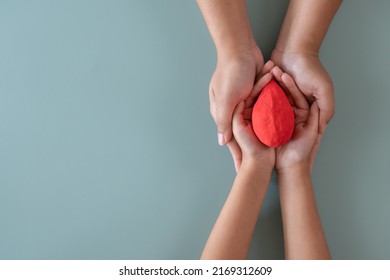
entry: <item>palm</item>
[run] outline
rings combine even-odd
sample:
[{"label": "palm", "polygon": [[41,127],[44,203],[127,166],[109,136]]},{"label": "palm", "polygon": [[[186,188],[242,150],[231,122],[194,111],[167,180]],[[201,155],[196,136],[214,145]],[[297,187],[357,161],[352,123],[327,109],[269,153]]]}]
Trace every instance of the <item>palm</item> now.
[{"label": "palm", "polygon": [[[269,72],[274,65],[272,61],[268,61],[259,73],[256,72],[256,78],[255,76],[256,85],[252,85],[254,81],[251,82],[250,90],[249,94],[245,94],[245,114],[244,118],[246,121],[245,126],[250,133],[253,134],[252,126],[247,122],[251,122],[251,113],[255,102],[261,90],[270,80],[272,76]],[[228,147],[232,155],[234,162],[236,170],[240,168],[243,156],[243,152],[234,136],[228,143]],[[216,97],[212,94],[210,94],[211,110],[213,117],[218,116],[218,112],[215,111]],[[275,160],[274,149],[272,149],[272,154],[269,159],[273,167]],[[258,142],[257,137],[255,140]],[[253,138],[251,141],[254,142]],[[238,73],[233,73],[236,75]],[[235,103],[234,107],[237,105]],[[241,100],[237,101],[240,102]]]},{"label": "palm", "polygon": [[304,126],[308,117],[309,113],[309,109],[299,109],[294,106],[295,118],[295,126],[293,134],[289,142],[281,147],[276,148],[276,169],[280,169],[288,167],[291,164],[295,164],[301,160],[300,153],[301,155],[300,149],[301,151],[303,145],[308,146],[312,145],[312,143],[302,143],[302,137],[305,132],[304,130]]},{"label": "palm", "polygon": [[222,59],[218,61],[216,69],[210,82],[210,88],[209,92],[210,96],[210,111],[213,118],[217,125],[220,132],[225,132],[231,125],[231,120],[234,109],[239,102],[245,100],[250,94],[257,77],[260,73],[264,65],[264,61],[260,51],[257,47],[253,53],[243,53],[231,59]]},{"label": "palm", "polygon": [[[240,151],[240,160],[239,165],[236,165],[236,170],[238,171],[241,164],[241,160],[245,160],[245,158],[251,159],[256,161],[257,165],[261,165],[267,169],[272,170],[275,165],[275,152],[274,148],[268,147],[261,143],[258,139],[254,133],[252,126],[252,113],[254,102],[248,102],[248,100],[245,102],[240,102],[235,110],[233,118],[233,130],[234,138],[232,141],[239,147]],[[265,79],[270,79],[270,74],[269,77]]]},{"label": "palm", "polygon": [[267,164],[269,167],[273,168],[275,164],[275,149],[267,146],[260,142],[257,137],[254,133],[252,125],[252,114],[254,103],[252,104],[246,104],[243,115],[245,124],[244,128],[245,130],[245,134],[237,134],[240,135],[247,135],[247,137],[236,137],[237,141],[241,147],[246,147],[246,151],[242,152],[247,152],[261,160],[262,162]]},{"label": "palm", "polygon": [[334,92],[332,80],[317,56],[305,54],[291,53],[285,53],[274,49],[271,56],[272,61],[284,71],[292,76],[301,92],[303,93],[310,105],[315,101],[316,101],[320,110],[319,125],[319,131],[313,148],[310,155],[310,167],[313,166],[315,156],[319,148],[323,133],[325,132],[327,125],[333,116],[334,114]]},{"label": "palm", "polygon": [[291,75],[299,88],[305,96],[310,105],[315,101],[317,101],[320,111],[320,131],[323,132],[327,124],[333,116],[334,112],[334,101],[332,80],[320,61],[317,56],[291,53],[283,53],[278,51],[273,51],[271,60],[285,72]]},{"label": "palm", "polygon": [[[310,153],[312,152],[312,148],[318,132],[318,115],[315,121],[315,125],[313,125],[313,117],[314,113],[310,119],[310,114],[314,112],[315,113],[318,108],[318,104],[314,102],[311,108],[302,92],[297,86],[295,82],[291,76],[283,72],[279,67],[275,66],[271,71],[272,74],[284,90],[290,102],[294,112],[294,131],[290,141],[281,147],[276,148],[276,169],[281,169],[309,159],[309,164],[311,164]],[[309,126],[310,120],[312,124]]]}]

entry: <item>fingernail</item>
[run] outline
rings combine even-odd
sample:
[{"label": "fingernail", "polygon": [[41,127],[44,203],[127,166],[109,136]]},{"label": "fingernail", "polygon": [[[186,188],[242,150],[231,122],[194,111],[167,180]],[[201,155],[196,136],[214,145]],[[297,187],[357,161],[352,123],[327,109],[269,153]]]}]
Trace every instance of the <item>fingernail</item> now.
[{"label": "fingernail", "polygon": [[221,144],[221,146],[225,144],[225,139],[223,134],[222,133],[218,133],[218,142],[220,146]]}]

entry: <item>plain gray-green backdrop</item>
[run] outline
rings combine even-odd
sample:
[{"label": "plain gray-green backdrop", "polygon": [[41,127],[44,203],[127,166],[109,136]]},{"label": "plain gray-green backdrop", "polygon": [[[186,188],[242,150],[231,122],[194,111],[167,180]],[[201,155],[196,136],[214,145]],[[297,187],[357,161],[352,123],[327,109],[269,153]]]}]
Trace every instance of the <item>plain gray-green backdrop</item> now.
[{"label": "plain gray-green backdrop", "polygon": [[[26,1],[0,0],[0,259],[197,259],[230,189],[235,173],[229,150],[218,146],[216,129],[209,113],[208,85],[215,66],[216,54],[205,24],[195,1],[119,0]],[[389,1],[345,0],[335,18],[321,49],[321,58],[335,82],[336,114],[323,139],[313,173],[316,195],[323,225],[332,254],[335,259],[390,259],[390,182],[390,96],[389,92],[390,38]],[[283,259],[282,226],[276,185],[273,177],[254,236],[250,258]],[[266,59],[274,46],[287,5],[288,0],[260,1],[247,1],[253,31]]]}]

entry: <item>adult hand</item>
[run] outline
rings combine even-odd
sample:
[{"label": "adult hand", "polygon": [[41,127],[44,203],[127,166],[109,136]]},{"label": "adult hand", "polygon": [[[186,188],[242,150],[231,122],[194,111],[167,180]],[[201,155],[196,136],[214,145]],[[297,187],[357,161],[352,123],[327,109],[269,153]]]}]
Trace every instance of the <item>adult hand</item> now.
[{"label": "adult hand", "polygon": [[249,95],[256,81],[260,76],[264,63],[262,53],[258,47],[254,46],[252,49],[238,52],[226,56],[218,57],[217,65],[209,86],[210,110],[212,116],[217,126],[218,132],[218,141],[220,145],[224,145],[230,142],[232,135],[232,116],[235,108],[239,102],[245,100]]},{"label": "adult hand", "polygon": [[[310,160],[311,167],[319,147],[322,136],[326,129],[327,125],[333,116],[335,111],[334,90],[332,80],[320,61],[317,55],[311,54],[290,53],[277,50],[274,50],[271,56],[271,60],[285,72],[291,75],[298,87],[306,97],[307,101],[311,104],[315,101],[317,102],[320,112],[319,123],[319,129],[316,141]],[[275,67],[272,71],[274,76],[279,77],[282,75],[282,71]]]},{"label": "adult hand", "polygon": [[[233,112],[236,107],[241,101],[245,101],[251,94],[254,88],[254,84],[266,73],[273,67],[273,62],[268,62],[263,68],[263,57],[257,45],[251,52],[241,52],[234,56],[222,60],[218,60],[217,67],[210,83],[209,93],[210,97],[210,111],[213,118],[217,125],[218,133],[218,140],[220,145],[227,144],[233,158],[236,169],[237,171],[241,163],[242,154],[239,146],[232,135],[232,120]],[[246,107],[254,105],[246,102]],[[255,94],[259,94],[260,90],[259,88]]]},{"label": "adult hand", "polygon": [[240,149],[236,142],[232,140],[232,118],[233,112],[238,103],[246,99],[249,95],[255,83],[261,74],[264,63],[263,56],[255,41],[251,28],[247,11],[245,0],[196,0],[199,6],[211,36],[216,47],[218,60],[216,69],[210,83],[209,91],[210,99],[210,111],[217,125],[218,133],[218,141],[220,145],[230,144],[228,146],[236,164]]}]

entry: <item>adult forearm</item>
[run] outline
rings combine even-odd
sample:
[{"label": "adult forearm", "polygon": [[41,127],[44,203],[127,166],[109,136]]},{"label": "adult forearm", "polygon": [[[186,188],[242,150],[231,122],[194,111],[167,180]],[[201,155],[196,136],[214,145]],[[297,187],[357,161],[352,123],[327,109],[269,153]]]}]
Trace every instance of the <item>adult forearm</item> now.
[{"label": "adult forearm", "polygon": [[280,197],[282,213],[284,235],[285,241],[285,251],[286,259],[329,259],[330,255],[320,220],[317,208],[308,166],[305,167],[296,169],[292,172],[278,172],[278,177]]},{"label": "adult forearm", "polygon": [[250,50],[256,46],[256,43],[253,36],[250,25],[247,13],[245,0],[196,0],[199,6],[209,30],[209,31],[217,49],[218,56],[229,56],[235,53]]},{"label": "adult forearm", "polygon": [[247,169],[244,164],[240,169],[231,191],[217,220],[206,244],[201,259],[245,259],[247,257],[256,223],[271,175],[271,170],[267,172],[251,168]]},{"label": "adult forearm", "polygon": [[291,0],[281,29],[276,47],[277,50],[291,52],[295,53],[318,54],[321,45],[333,18],[342,2],[342,0]]}]

